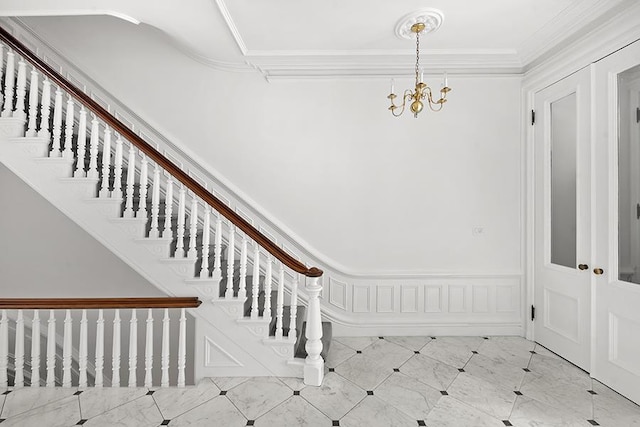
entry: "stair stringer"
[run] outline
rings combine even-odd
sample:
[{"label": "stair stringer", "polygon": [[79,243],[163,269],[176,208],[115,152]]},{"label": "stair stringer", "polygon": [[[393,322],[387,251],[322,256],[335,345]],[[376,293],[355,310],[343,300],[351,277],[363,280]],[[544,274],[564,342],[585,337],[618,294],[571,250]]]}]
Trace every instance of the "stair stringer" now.
[{"label": "stair stringer", "polygon": [[[203,303],[198,309],[207,320],[206,330],[197,331],[197,337],[202,341],[196,344],[196,360],[202,356],[202,362],[196,362],[196,367],[202,371],[196,371],[196,377],[223,376],[246,376],[241,367],[217,366],[207,360],[207,355],[212,349],[212,343],[231,353],[237,343],[242,343],[242,349],[247,356],[254,358],[256,362],[264,366],[265,372],[261,375],[270,375],[290,377],[302,377],[303,373],[301,367],[289,362],[293,359],[293,349],[296,342],[286,339],[278,341],[272,337],[268,337],[268,322],[264,329],[264,334],[258,335],[251,329],[251,325],[242,325],[243,322],[251,322],[250,320],[240,319],[234,314],[232,314],[224,307],[229,305],[229,301],[211,300]],[[243,303],[238,300],[237,305],[241,307]]]},{"label": "stair stringer", "polygon": [[[3,117],[0,121],[0,161],[37,192],[152,284],[168,295],[175,296],[193,296],[194,288],[187,283],[186,278],[193,282],[196,260],[185,258],[166,258],[167,249],[161,247],[164,242],[142,242],[141,233],[140,221],[118,218],[122,199],[97,198],[97,180],[84,178],[70,178],[74,160],[48,157],[48,138],[31,138],[19,137],[24,128],[24,120]],[[200,308],[188,310],[196,320],[195,372],[197,381],[205,376],[260,376],[273,375],[302,377],[301,365],[293,360],[294,342],[270,342],[274,339],[251,332],[251,325],[240,325],[237,318],[230,318],[223,306],[228,303],[216,298],[209,298]],[[212,355],[214,349],[236,361],[236,366],[214,366]]]}]

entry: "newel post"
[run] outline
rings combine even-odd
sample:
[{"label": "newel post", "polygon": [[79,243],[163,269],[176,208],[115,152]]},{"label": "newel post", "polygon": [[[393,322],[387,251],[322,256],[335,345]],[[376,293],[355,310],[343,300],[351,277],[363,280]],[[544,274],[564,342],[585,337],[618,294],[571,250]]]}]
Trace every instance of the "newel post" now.
[{"label": "newel post", "polygon": [[306,325],[306,334],[307,341],[305,347],[307,354],[304,367],[304,383],[308,385],[317,386],[321,386],[324,375],[324,361],[321,356],[323,345],[321,341],[322,335],[322,329],[320,305],[319,296],[322,288],[319,282],[319,277],[313,277],[307,279],[306,289],[308,296],[308,305]]}]

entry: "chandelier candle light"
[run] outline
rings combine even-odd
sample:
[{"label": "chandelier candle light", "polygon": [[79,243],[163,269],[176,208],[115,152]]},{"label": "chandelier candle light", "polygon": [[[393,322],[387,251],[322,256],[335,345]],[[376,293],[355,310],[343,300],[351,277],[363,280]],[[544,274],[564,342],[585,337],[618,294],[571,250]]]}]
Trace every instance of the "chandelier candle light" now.
[{"label": "chandelier candle light", "polygon": [[[432,9],[428,9],[409,15],[402,20],[400,22],[396,28],[396,33],[399,37],[408,38],[415,34],[416,42],[415,87],[413,91],[409,89],[405,90],[401,105],[395,105],[394,100],[398,97],[394,92],[394,79],[391,80],[391,89],[390,94],[386,97],[390,100],[391,104],[388,108],[395,117],[398,117],[404,113],[406,104],[409,103],[409,107],[415,118],[424,108],[423,100],[427,100],[429,106],[432,111],[440,111],[446,101],[447,93],[452,90],[448,86],[447,75],[445,72],[439,99],[434,100],[432,90],[423,80],[424,72],[420,67],[420,35],[424,33],[435,31],[440,25],[442,21],[442,12]],[[410,21],[414,21],[409,27]]]}]

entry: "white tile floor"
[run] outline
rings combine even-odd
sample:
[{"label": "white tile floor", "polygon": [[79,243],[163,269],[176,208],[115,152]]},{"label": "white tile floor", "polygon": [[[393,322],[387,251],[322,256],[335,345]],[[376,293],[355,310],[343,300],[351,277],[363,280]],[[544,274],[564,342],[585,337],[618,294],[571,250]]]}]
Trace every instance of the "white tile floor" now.
[{"label": "white tile floor", "polygon": [[82,425],[89,426],[239,426],[294,427],[298,426],[391,427],[428,426],[432,427],[535,426],[577,426],[640,427],[640,408],[591,378],[587,374],[535,343],[516,337],[410,337],[354,338],[337,337],[334,341],[326,361],[327,373],[322,387],[307,387],[297,378],[212,378],[185,389],[108,388],[79,391],[75,389],[11,389],[0,395],[0,426],[43,427]]}]

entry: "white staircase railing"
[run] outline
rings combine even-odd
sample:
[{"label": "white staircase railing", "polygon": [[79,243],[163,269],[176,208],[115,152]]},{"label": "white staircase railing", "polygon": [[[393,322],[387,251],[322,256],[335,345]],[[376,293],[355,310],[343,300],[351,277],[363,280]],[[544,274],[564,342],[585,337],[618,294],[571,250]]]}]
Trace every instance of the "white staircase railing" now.
[{"label": "white staircase railing", "polygon": [[[197,308],[201,302],[196,298],[160,298],[86,299],[0,299],[0,388],[13,387],[53,387],[57,386],[81,388],[110,386],[117,387],[122,384],[121,378],[126,375],[128,387],[159,385],[166,388],[171,384],[181,387],[186,386],[187,368],[193,370],[193,366],[187,366],[187,348],[193,348],[193,343],[187,344],[187,325],[186,308]],[[160,362],[154,363],[154,335],[161,331],[161,341]],[[171,349],[170,344],[171,320],[178,330],[177,347]],[[138,322],[138,313],[147,315],[144,327],[145,340],[138,341],[138,333],[143,327]],[[162,329],[154,329],[154,310],[162,316]],[[145,369],[138,372],[138,349],[143,345],[144,362],[139,365]],[[90,355],[93,363],[93,382],[89,382],[88,370]],[[62,354],[59,354],[59,336],[60,322],[62,322]],[[30,351],[30,365],[26,366],[26,348]],[[172,363],[176,374],[170,378],[169,370]],[[104,363],[110,350],[111,363]],[[25,334],[25,327],[30,327],[31,334]],[[93,348],[89,348],[90,337],[94,341]],[[128,363],[121,365],[123,354]],[[124,345],[124,337],[128,336],[128,345]],[[113,312],[105,317],[105,310]],[[105,384],[105,377],[110,379],[109,384]],[[170,311],[179,311],[171,317]],[[57,366],[57,360],[62,360],[61,366]],[[78,357],[74,361],[74,348]],[[108,316],[110,325],[105,325]],[[41,361],[42,349],[45,354]],[[61,367],[62,377],[58,375]],[[112,336],[111,345],[108,338]]]},{"label": "white staircase railing", "polygon": [[[219,292],[218,299],[243,300],[250,296],[248,314],[249,319],[271,323],[273,308],[274,340],[297,340],[297,293],[301,275],[306,277],[306,292],[308,300],[304,375],[306,384],[318,385],[322,382],[324,366],[322,358],[322,329],[319,299],[321,288],[319,281],[322,271],[314,267],[308,268],[270,240],[247,221],[108,112],[92,99],[65,79],[1,27],[0,38],[9,48],[6,52],[0,44],[0,55],[4,64],[0,71],[3,89],[1,117],[24,120],[19,136],[31,138],[46,138],[50,143],[46,156],[57,159],[69,178],[95,184],[95,198],[118,202],[120,216],[143,239],[149,242],[166,244],[169,256],[187,272],[188,278],[213,287],[226,284]],[[284,305],[287,301],[291,305],[289,329],[283,325]],[[54,88],[53,103],[50,94]],[[211,233],[214,243],[211,249]],[[27,74],[28,62],[31,69]]]}]

